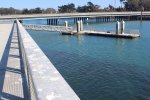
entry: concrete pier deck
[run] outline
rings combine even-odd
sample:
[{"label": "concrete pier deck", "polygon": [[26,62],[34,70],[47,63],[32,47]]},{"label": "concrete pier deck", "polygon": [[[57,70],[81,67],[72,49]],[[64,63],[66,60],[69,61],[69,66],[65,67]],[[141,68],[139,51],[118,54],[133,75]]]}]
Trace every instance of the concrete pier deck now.
[{"label": "concrete pier deck", "polygon": [[87,30],[83,31],[79,31],[81,32],[73,31],[68,31],[62,32],[62,35],[79,35],[83,34],[84,35],[88,35],[101,36],[109,37],[122,38],[135,38],[140,37],[140,34],[134,33],[129,34],[127,33],[121,34],[117,34],[113,32],[106,32],[94,31],[90,31]]},{"label": "concrete pier deck", "polygon": [[[26,80],[24,73],[24,70],[22,62],[22,58],[20,52],[18,41],[18,37],[17,32],[16,25],[13,26],[12,24],[0,24],[0,28],[1,32],[0,37],[1,42],[0,40],[1,47],[0,45],[1,51],[0,55],[1,53],[0,71],[0,99],[3,100],[28,100],[28,94]],[[11,28],[13,27],[13,29]]]},{"label": "concrete pier deck", "polygon": [[140,37],[140,35],[136,33],[132,33],[130,34],[126,33],[122,34],[118,34],[109,32],[102,32],[90,31],[92,32],[88,31],[90,32],[85,32],[86,35],[90,35],[101,36],[110,37],[123,38],[135,38]]},{"label": "concrete pier deck", "polygon": [[2,57],[2,56],[7,43],[9,36],[10,35],[13,24],[11,23],[9,24],[0,24],[0,62]]}]

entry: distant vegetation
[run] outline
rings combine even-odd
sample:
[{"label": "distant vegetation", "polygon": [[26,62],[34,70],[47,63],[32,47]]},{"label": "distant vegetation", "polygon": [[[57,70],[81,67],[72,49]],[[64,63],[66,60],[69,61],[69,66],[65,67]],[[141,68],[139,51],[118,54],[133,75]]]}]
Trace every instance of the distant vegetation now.
[{"label": "distant vegetation", "polygon": [[50,13],[56,13],[56,10],[52,8],[42,9],[39,7],[32,9],[28,9],[26,8],[21,11],[22,14],[36,14],[45,13],[43,14]]},{"label": "distant vegetation", "polygon": [[31,9],[27,9],[27,8],[21,10],[15,9],[11,7],[9,8],[0,8],[0,14],[2,15],[4,15],[8,14],[6,15],[13,14],[38,14],[42,13],[45,14],[56,13],[56,10],[52,8],[42,9],[39,7]]},{"label": "distant vegetation", "polygon": [[107,12],[112,11],[142,11],[140,10],[150,11],[150,0],[120,0],[121,6],[116,8],[116,7],[112,6],[114,5],[109,5],[109,6],[105,8],[101,8],[100,5],[94,4],[91,2],[87,2],[87,4],[84,4],[86,5],[76,7],[75,4],[71,3],[65,5],[59,6],[58,7],[58,12],[56,9],[52,8],[43,9],[39,7],[31,9],[27,9],[27,8],[20,10],[10,7],[11,8],[0,8],[0,13],[1,15],[12,14],[39,14],[44,13],[42,14],[58,13],[65,13],[82,12],[98,12],[109,11]]},{"label": "distant vegetation", "polygon": [[130,0],[124,1],[126,0],[121,0],[124,4],[125,5],[124,9],[129,11],[133,10],[131,11],[137,11],[142,9],[146,11],[150,11],[150,0]]}]

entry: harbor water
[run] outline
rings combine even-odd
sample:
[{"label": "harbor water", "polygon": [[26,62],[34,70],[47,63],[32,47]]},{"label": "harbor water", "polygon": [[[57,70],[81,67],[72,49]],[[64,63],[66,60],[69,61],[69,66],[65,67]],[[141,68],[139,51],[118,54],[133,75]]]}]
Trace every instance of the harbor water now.
[{"label": "harbor water", "polygon": [[[140,38],[132,39],[111,38],[105,37],[96,36],[76,35],[70,36],[66,35],[62,35],[58,32],[37,31],[29,30],[28,31],[35,41],[43,51],[49,59],[59,71],[65,79],[77,94],[81,100],[150,100],[150,30],[149,25],[150,27],[150,21],[143,21],[142,23],[139,21],[127,21],[126,24],[126,29],[132,29],[139,30],[141,36]],[[85,24],[84,27],[85,29],[98,30],[114,30],[115,26],[115,23],[101,23]]]}]

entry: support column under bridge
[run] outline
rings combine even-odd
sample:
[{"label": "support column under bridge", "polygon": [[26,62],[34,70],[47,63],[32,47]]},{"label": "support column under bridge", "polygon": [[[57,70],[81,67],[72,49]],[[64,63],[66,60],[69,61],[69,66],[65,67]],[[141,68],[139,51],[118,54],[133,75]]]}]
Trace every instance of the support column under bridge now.
[{"label": "support column under bridge", "polygon": [[58,25],[58,19],[47,19],[47,25]]}]

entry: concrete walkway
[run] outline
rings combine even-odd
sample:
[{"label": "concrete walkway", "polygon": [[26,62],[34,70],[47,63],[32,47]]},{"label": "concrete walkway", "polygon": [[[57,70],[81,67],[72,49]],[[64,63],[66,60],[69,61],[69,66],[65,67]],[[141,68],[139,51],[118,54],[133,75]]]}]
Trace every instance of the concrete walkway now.
[{"label": "concrete walkway", "polygon": [[0,28],[4,33],[5,31],[5,36],[4,34],[5,40],[1,35],[0,39],[1,38],[3,39],[3,43],[5,42],[5,46],[4,44],[1,44],[2,45],[0,46],[4,48],[1,48],[1,56],[0,69],[0,99],[3,100],[28,100],[28,92],[27,83],[24,71],[24,67],[22,62],[22,58],[20,54],[20,50],[18,42],[18,38],[16,26],[15,24],[12,32],[10,32],[12,25],[12,24],[7,25],[3,24],[4,25],[0,25],[5,28],[3,29]]},{"label": "concrete walkway", "polygon": [[8,42],[9,35],[10,35],[13,24],[0,24],[0,62],[4,51],[4,50],[6,46],[7,40]]}]

